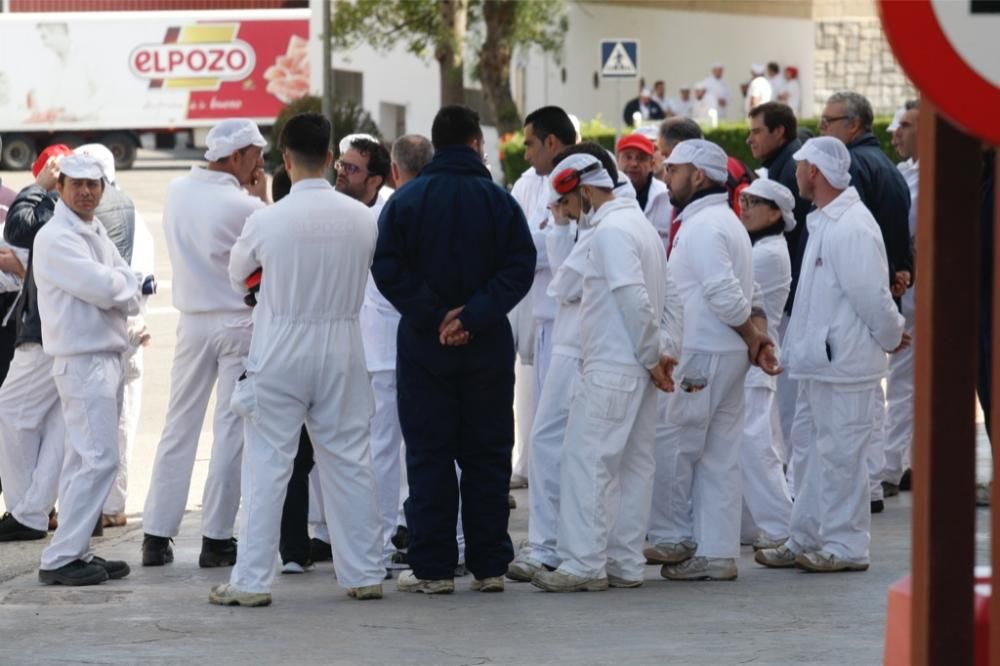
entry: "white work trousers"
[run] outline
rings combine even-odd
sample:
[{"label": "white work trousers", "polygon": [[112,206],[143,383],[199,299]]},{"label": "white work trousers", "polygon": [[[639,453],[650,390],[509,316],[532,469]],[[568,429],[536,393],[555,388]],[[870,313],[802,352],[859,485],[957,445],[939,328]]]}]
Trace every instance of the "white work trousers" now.
[{"label": "white work trousers", "polygon": [[861,563],[868,563],[871,520],[867,463],[873,435],[872,427],[876,403],[872,384],[836,384],[811,380],[799,381],[799,400],[796,412],[792,454],[795,467],[797,492],[792,511],[788,548],[797,553],[825,550],[839,558]]},{"label": "white work trousers", "polygon": [[402,439],[397,406],[396,375],[395,370],[374,372],[370,375],[375,405],[375,410],[370,422],[371,436],[371,450],[378,492],[380,514],[383,533],[383,554],[384,566],[389,567],[395,549],[391,541],[396,525],[401,486],[401,453]]},{"label": "white work trousers", "polygon": [[216,314],[182,314],[178,323],[176,348],[171,374],[171,391],[165,426],[157,451],[143,517],[145,533],[163,537],[177,536],[188,497],[199,437],[214,384],[216,389],[216,403],[213,424],[213,445],[203,498],[202,535],[214,539],[231,538],[240,500],[240,471],[243,442],[242,420],[230,408],[230,399],[237,380],[244,370],[249,349],[251,330],[249,315],[240,313]]},{"label": "white work trousers", "polygon": [[884,493],[881,483],[883,470],[885,466],[886,424],[886,393],[883,385],[880,381],[872,392],[873,410],[872,439],[868,449],[867,467],[869,476],[869,497],[871,502],[883,500]]},{"label": "white work trousers", "polygon": [[[791,378],[788,372],[782,372],[777,378],[776,404],[781,426],[780,432],[782,445],[783,462],[789,464],[791,444],[784,444],[790,441],[798,394],[797,381]],[[781,321],[778,327],[778,335],[780,339],[784,340],[790,317],[787,313],[783,313]]]},{"label": "white work trousers", "polygon": [[123,365],[124,383],[122,405],[118,425],[119,466],[116,478],[103,510],[104,514],[112,515],[125,513],[128,482],[128,472],[135,444],[141,408],[142,387],[143,349],[141,346],[126,352],[123,356]]},{"label": "white work trousers", "polygon": [[515,445],[513,449],[513,461],[512,474],[527,477],[528,472],[534,416],[536,410],[535,395],[535,377],[533,367],[522,362],[519,356],[515,361],[515,393],[514,397],[515,435]]},{"label": "white work trousers", "polygon": [[64,456],[65,427],[59,396],[52,373],[52,358],[43,353],[40,343],[25,343],[16,348],[6,377],[0,390],[0,477],[3,483],[3,495],[8,510],[18,522],[33,529],[47,530],[49,513],[56,502]]},{"label": "white work trousers", "polygon": [[619,372],[585,369],[575,388],[561,459],[559,513],[560,517],[557,545],[561,571],[588,578],[600,578],[608,574],[631,580],[642,580],[646,563],[642,552],[652,491],[657,391],[648,377],[639,376],[630,367]]},{"label": "white work trousers", "polygon": [[382,558],[382,530],[378,512],[375,475],[369,443],[369,429],[373,403],[367,371],[361,358],[356,363],[306,372],[300,369],[268,367],[265,374],[248,373],[233,394],[233,409],[246,416],[243,467],[243,518],[240,532],[238,557],[229,582],[238,589],[256,593],[269,593],[276,571],[281,515],[303,422],[313,443],[315,462],[323,492],[324,512],[334,548],[334,563],[338,583],[347,588],[379,584],[386,573]]},{"label": "white work trousers", "polygon": [[744,387],[745,413],[741,460],[743,487],[743,515],[742,534],[752,539],[759,535],[774,540],[787,539],[792,506],[782,462],[777,451],[774,430],[773,408],[775,393],[770,388],[759,387]]},{"label": "white work trousers", "polygon": [[528,556],[534,560],[551,567],[558,567],[557,540],[559,525],[560,459],[566,434],[572,398],[579,380],[582,367],[578,358],[554,352],[551,357],[546,381],[543,387],[534,421],[528,489],[529,499]]},{"label": "white work trousers", "polygon": [[90,561],[93,555],[90,549],[90,539],[116,475],[118,464],[118,416],[121,405],[122,353],[95,353],[53,358],[52,372],[58,392],[66,426],[66,449],[60,484],[60,506],[59,527],[41,557],[41,568],[45,570],[57,569],[76,560]]},{"label": "white work trousers", "polygon": [[[649,538],[654,543],[698,542],[697,555],[712,558],[736,558],[739,554],[742,506],[740,454],[744,425],[744,383],[749,364],[745,351],[717,354],[695,353],[684,354],[674,373],[676,390],[667,400],[666,417],[668,426],[659,444],[667,448],[658,455],[657,482],[669,484],[666,489],[657,488],[658,498],[667,497],[665,505],[657,506],[650,525]],[[691,392],[681,389],[683,378],[708,380],[703,389]]]},{"label": "white work trousers", "polygon": [[[889,374],[886,393],[887,411],[886,422],[885,463],[880,479],[897,485],[905,471],[910,467],[913,433],[914,367],[914,341],[910,347],[889,356]],[[913,287],[902,298],[902,313],[905,319],[906,331],[913,337],[914,326]]]}]

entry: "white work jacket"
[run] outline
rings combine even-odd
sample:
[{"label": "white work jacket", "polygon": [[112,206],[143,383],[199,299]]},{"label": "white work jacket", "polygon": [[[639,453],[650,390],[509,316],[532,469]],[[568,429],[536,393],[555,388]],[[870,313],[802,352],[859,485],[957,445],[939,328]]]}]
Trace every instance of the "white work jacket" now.
[{"label": "white work jacket", "polygon": [[121,256],[97,218],[89,222],[83,221],[61,200],[56,203],[52,218],[37,233],[33,247],[33,273],[37,288],[39,313],[42,326],[43,349],[47,355],[56,357],[105,352],[124,352],[128,347],[126,318],[139,312],[140,286],[136,275]]},{"label": "white work jacket", "polygon": [[827,205],[810,213],[807,219],[809,237],[805,250],[795,297],[795,306],[784,340],[785,360],[792,379],[824,381],[834,383],[875,383],[886,375],[888,368],[887,353],[899,345],[904,328],[904,320],[894,303],[885,279],[888,269],[886,251],[879,227],[853,187],[849,187]]},{"label": "white work jacket", "polygon": [[654,177],[651,183],[646,205],[643,212],[653,225],[661,239],[665,252],[668,243],[673,207],[670,201],[668,188],[662,180]]},{"label": "white work jacket", "polygon": [[546,293],[553,274],[547,253],[546,238],[555,226],[548,206],[550,187],[548,176],[538,175],[532,166],[520,176],[511,190],[511,194],[521,207],[534,241],[537,259],[534,280],[528,296],[531,300],[533,318],[552,321],[556,313],[556,302]]},{"label": "white work jacket", "polygon": [[[761,238],[752,246],[753,277],[755,285],[759,285],[763,306],[767,319],[767,332],[771,340],[775,342],[775,354],[780,356],[778,328],[789,293],[791,282],[791,265],[787,242],[782,233]],[[746,377],[745,387],[762,387],[776,390],[777,378],[766,374],[759,367],[751,367]]]},{"label": "white work jacket", "polygon": [[[398,326],[401,316],[378,289],[369,270],[364,301],[360,314],[360,321],[365,350],[366,365],[370,372],[389,371],[395,370],[397,351],[396,343]],[[376,202],[370,209],[376,224],[380,213],[392,191],[384,187],[380,192]]]}]

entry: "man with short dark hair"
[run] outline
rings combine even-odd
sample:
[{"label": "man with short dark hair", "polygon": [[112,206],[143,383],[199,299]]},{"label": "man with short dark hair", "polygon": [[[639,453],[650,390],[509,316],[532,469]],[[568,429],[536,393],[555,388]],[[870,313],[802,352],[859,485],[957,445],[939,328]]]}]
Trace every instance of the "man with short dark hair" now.
[{"label": "man with short dark hair", "polygon": [[[378,241],[372,272],[378,288],[401,314],[398,337],[397,366],[399,416],[407,450],[406,458],[410,495],[407,511],[410,540],[408,560],[412,570],[401,573],[397,585],[402,592],[452,593],[457,559],[455,532],[459,493],[462,498],[462,519],[466,540],[466,565],[475,577],[472,590],[494,592],[503,590],[503,576],[514,552],[507,530],[511,455],[513,444],[513,383],[514,343],[507,314],[529,291],[537,255],[523,214],[515,200],[493,181],[483,162],[484,142],[478,114],[465,106],[442,107],[431,126],[435,156],[417,177],[393,196],[380,215]],[[463,470],[459,492],[455,463]]]},{"label": "man with short dark hair", "polygon": [[245,419],[244,519],[240,536],[240,550],[229,583],[213,587],[209,601],[220,605],[261,606],[270,604],[282,505],[304,423],[313,442],[318,473],[329,492],[324,496],[325,514],[336,545],[334,557],[338,583],[356,600],[382,598],[381,532],[376,505],[376,484],[369,445],[369,422],[372,400],[358,319],[377,234],[372,213],[366,206],[335,191],[325,178],[331,162],[329,120],[317,113],[295,115],[284,127],[279,142],[285,167],[293,183],[290,193],[278,203],[250,215],[230,254],[228,271],[231,284],[238,294],[247,294],[246,277],[259,269],[263,272],[254,313],[253,347],[231,400],[231,409]]},{"label": "man with short dark hair", "polygon": [[349,145],[349,149],[342,154],[335,164],[337,175],[335,187],[339,192],[346,194],[370,207],[374,205],[380,190],[387,181],[390,173],[390,157],[388,151],[379,143],[366,138],[354,138]]}]

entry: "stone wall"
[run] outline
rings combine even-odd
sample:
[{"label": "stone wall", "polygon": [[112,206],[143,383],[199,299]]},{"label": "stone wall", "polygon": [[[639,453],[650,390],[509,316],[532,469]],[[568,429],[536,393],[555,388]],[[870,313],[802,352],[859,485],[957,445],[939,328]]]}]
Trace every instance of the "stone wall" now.
[{"label": "stone wall", "polygon": [[917,93],[896,61],[877,18],[819,19],[815,25],[814,109],[804,109],[804,115],[819,115],[829,95],[839,91],[854,91],[865,95],[870,101],[876,114],[892,114],[904,100],[915,98]]}]

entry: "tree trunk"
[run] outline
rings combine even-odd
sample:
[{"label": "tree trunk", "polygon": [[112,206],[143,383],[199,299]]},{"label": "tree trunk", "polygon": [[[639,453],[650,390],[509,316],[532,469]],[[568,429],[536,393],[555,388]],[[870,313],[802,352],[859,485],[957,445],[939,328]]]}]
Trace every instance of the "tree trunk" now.
[{"label": "tree trunk", "polygon": [[441,105],[464,104],[464,51],[466,32],[468,5],[468,0],[439,0],[438,9],[441,20],[441,33],[438,38],[435,50],[435,57],[440,67],[440,81]]},{"label": "tree trunk", "polygon": [[482,8],[484,21],[486,25],[486,37],[480,50],[479,59],[480,78],[486,98],[493,107],[500,135],[518,131],[521,127],[521,116],[511,93],[510,82],[510,66],[513,48],[512,37],[517,2],[509,0],[485,0]]}]

